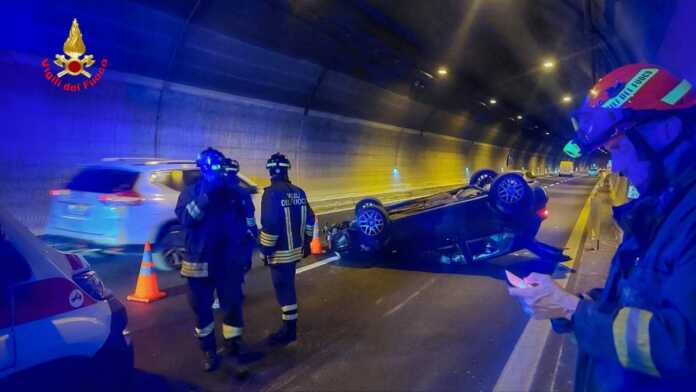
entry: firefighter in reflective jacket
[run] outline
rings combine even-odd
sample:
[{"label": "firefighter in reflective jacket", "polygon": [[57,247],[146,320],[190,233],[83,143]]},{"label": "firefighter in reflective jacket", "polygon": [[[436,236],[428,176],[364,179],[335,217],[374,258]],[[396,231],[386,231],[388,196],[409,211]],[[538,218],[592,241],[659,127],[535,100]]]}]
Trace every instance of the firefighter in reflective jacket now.
[{"label": "firefighter in reflective jacket", "polygon": [[314,222],[314,214],[308,203],[305,191],[289,182],[288,171],[291,166],[289,161],[283,154],[275,153],[269,159],[266,166],[271,177],[271,185],[265,189],[262,200],[262,208],[260,242],[265,262],[270,267],[272,280],[281,312],[283,325],[278,331],[270,335],[269,340],[270,344],[286,344],[296,340],[296,328],[298,316],[298,307],[295,288],[295,277],[296,263],[308,254]]},{"label": "firefighter in reflective jacket", "polygon": [[201,172],[200,180],[190,185],[180,194],[175,211],[185,230],[187,257],[182,263],[181,275],[187,278],[189,289],[189,299],[196,316],[195,335],[198,339],[204,355],[203,367],[205,371],[213,371],[219,364],[216,343],[214,317],[211,309],[216,291],[224,314],[222,329],[227,355],[240,356],[247,352],[242,343],[243,322],[242,307],[243,298],[242,287],[244,273],[248,263],[246,251],[241,251],[253,240],[249,235],[251,221],[247,224],[243,194],[238,184],[228,180],[228,176],[225,169],[225,156],[217,150],[209,148],[199,154],[197,164]]},{"label": "firefighter in reflective jacket", "polygon": [[676,78],[662,67],[645,64],[633,64],[618,68],[599,80],[574,118],[577,135],[565,148],[566,153],[576,158],[603,146],[611,154],[613,171],[624,173],[640,192],[638,199],[614,209],[614,217],[625,234],[613,259],[605,286],[576,296],[558,287],[548,275],[533,274],[528,277],[528,288],[511,288],[510,293],[522,299],[529,313],[538,319],[551,318],[556,331],[574,333],[579,350],[575,391],[694,391],[693,379],[696,374],[696,198],[696,94],[688,81]]},{"label": "firefighter in reflective jacket", "polygon": [[223,163],[223,168],[225,172],[226,179],[230,189],[233,189],[241,205],[247,227],[247,236],[250,240],[243,243],[242,249],[244,253],[244,273],[248,272],[251,268],[253,253],[258,236],[258,230],[255,217],[255,207],[253,203],[251,192],[245,189],[240,186],[241,182],[238,176],[240,166],[238,161],[230,158],[226,158]]}]

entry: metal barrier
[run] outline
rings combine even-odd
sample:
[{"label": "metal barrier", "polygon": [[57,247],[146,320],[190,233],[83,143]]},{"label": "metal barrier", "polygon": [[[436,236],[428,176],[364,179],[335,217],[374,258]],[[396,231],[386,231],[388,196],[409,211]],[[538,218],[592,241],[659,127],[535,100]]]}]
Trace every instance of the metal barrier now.
[{"label": "metal barrier", "polygon": [[[612,207],[624,204],[628,201],[627,195],[628,191],[628,183],[627,178],[620,175],[603,173],[590,196],[590,208],[587,227],[588,241],[591,246],[590,250],[599,250],[601,234],[601,221],[602,207],[606,201],[598,197],[599,194],[607,196]],[[621,229],[614,223],[612,229],[615,240],[619,240],[622,235]]]}]

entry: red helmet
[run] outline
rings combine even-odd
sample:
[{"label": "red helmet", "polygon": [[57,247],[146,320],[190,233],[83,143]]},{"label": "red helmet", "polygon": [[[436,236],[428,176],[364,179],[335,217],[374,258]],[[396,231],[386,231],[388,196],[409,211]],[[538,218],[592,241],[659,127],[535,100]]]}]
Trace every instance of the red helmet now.
[{"label": "red helmet", "polygon": [[678,79],[662,67],[649,64],[630,64],[616,69],[599,80],[591,89],[583,104],[572,116],[571,120],[577,133],[575,138],[566,144],[564,152],[574,158],[595,150],[612,139],[622,136],[624,132],[641,123],[672,115],[677,111],[696,108],[696,94],[687,80]]}]

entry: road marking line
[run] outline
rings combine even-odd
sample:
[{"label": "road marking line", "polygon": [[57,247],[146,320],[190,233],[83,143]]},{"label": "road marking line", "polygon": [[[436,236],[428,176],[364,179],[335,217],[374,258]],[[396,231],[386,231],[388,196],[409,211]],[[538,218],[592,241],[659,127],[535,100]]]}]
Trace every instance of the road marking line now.
[{"label": "road marking line", "polygon": [[92,253],[97,252],[103,250],[100,248],[93,248],[83,249],[79,248],[77,249],[61,251],[64,253],[76,254],[80,255],[88,253]]},{"label": "road marking line", "polygon": [[[493,390],[498,392],[521,391],[530,391],[535,378],[541,358],[551,331],[550,322],[546,320],[538,320],[530,319],[510,355],[504,368],[499,377]],[[571,259],[561,264],[568,268],[573,268],[579,255],[583,244],[582,240],[586,229],[592,199],[598,190],[599,181],[590,193],[581,211],[578,219],[564,248],[571,250],[568,255]],[[570,274],[566,274],[565,278],[556,280],[563,289],[567,286]]]},{"label": "road marking line", "polygon": [[340,254],[336,253],[335,256],[330,257],[311,264],[301,267],[296,270],[296,274],[300,274],[307,271],[314,269],[333,262],[341,259]]},{"label": "road marking line", "polygon": [[383,317],[387,317],[392,314],[398,311],[399,310],[409,302],[418,296],[421,292],[429,287],[433,284],[435,283],[435,278],[433,278],[425,284],[419,289],[407,298],[402,302],[384,314]]}]

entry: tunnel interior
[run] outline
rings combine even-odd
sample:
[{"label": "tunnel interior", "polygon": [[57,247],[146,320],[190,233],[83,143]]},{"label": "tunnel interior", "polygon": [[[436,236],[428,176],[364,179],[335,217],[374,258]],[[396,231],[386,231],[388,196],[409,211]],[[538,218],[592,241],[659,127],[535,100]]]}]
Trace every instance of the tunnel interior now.
[{"label": "tunnel interior", "polygon": [[[2,146],[0,198],[33,228],[44,225],[50,189],[62,187],[80,166],[108,157],[140,156],[191,160],[204,147],[213,146],[241,161],[242,171],[263,186],[268,182],[263,163],[272,152],[281,151],[293,160],[293,179],[305,186],[313,199],[324,199],[346,194],[366,194],[461,183],[476,169],[549,171],[562,159],[561,147],[573,134],[567,114],[584,96],[588,86],[611,67],[631,61],[659,61],[681,65],[687,53],[677,50],[685,27],[677,8],[689,6],[671,0],[649,10],[635,1],[568,1],[468,2],[376,1],[360,0],[331,2],[266,0],[210,1],[123,1],[100,3],[73,0],[58,3],[40,2],[11,3],[6,14],[12,15],[2,27],[4,40],[0,62],[7,92],[0,100],[8,121],[3,131],[10,141]],[[52,61],[63,45],[74,17],[78,21],[88,53],[92,53],[103,73],[97,84],[80,86],[74,93],[51,84],[50,75],[58,72]],[[572,96],[573,104],[561,102],[565,95]],[[552,62],[552,73],[545,69],[546,62]],[[682,65],[677,70],[694,73]]]}]

